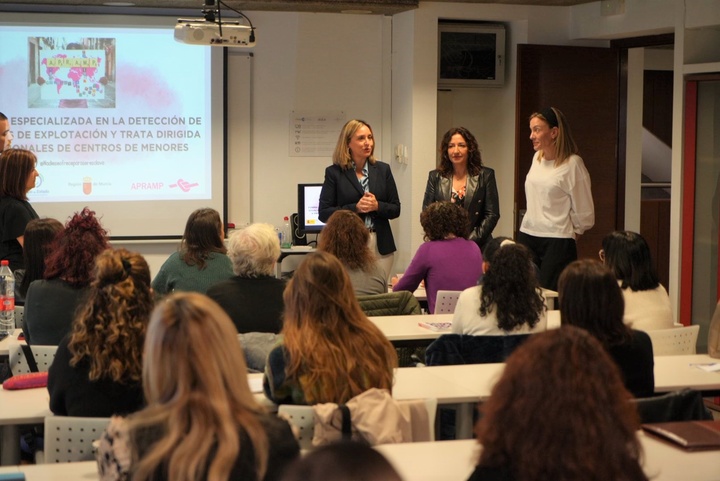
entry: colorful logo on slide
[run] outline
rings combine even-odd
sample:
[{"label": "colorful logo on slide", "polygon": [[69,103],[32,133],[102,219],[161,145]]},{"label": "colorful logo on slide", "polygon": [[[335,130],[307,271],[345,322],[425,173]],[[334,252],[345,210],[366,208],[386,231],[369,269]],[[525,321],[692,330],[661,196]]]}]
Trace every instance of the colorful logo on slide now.
[{"label": "colorful logo on slide", "polygon": [[177,183],[173,184],[170,185],[170,188],[174,188],[178,187],[179,188],[184,192],[188,192],[193,188],[199,186],[199,183],[195,182],[196,183],[191,183],[182,179],[178,179]]},{"label": "colorful logo on slide", "polygon": [[83,180],[83,193],[86,195],[90,195],[92,191],[92,178],[90,177],[84,177]]}]

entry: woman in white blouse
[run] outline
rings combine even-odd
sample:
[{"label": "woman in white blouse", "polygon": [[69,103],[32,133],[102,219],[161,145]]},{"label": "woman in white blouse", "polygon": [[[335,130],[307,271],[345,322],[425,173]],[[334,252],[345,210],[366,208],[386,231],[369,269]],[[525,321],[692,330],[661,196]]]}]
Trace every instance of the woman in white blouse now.
[{"label": "woman in white blouse", "polygon": [[625,305],[623,320],[625,324],[637,330],[650,330],[672,328],[674,323],[670,299],[666,290],[659,282],[652,260],[650,249],[646,241],[640,234],[629,231],[616,231],[607,235],[601,243],[603,248],[600,252],[600,258],[614,273],[622,290]]},{"label": "woman in white blouse", "polygon": [[518,244],[509,244],[501,247],[495,254],[484,275],[483,284],[466,289],[460,295],[453,315],[452,332],[457,334],[476,335],[495,335],[524,334],[546,330],[546,315],[545,302],[532,265],[531,256],[527,248]]},{"label": "woman in white blouse", "polygon": [[566,119],[559,109],[550,107],[530,115],[530,139],[536,152],[525,182],[527,208],[516,240],[529,248],[539,269],[541,287],[557,291],[557,283],[560,273],[568,264],[577,259],[576,239],[594,225],[594,206],[592,197],[590,176],[580,156]]}]

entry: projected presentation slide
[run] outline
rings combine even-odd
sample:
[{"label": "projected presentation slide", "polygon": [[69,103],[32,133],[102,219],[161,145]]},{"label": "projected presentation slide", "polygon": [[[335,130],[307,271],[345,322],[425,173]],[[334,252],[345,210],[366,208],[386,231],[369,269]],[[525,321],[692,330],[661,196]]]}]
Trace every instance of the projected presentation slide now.
[{"label": "projected presentation slide", "polygon": [[70,27],[37,25],[3,25],[0,29],[0,110],[10,118],[15,146],[36,152],[41,177],[29,195],[31,203],[77,202],[88,205],[106,201],[150,201],[208,199],[212,197],[211,49],[176,43],[169,28]]}]

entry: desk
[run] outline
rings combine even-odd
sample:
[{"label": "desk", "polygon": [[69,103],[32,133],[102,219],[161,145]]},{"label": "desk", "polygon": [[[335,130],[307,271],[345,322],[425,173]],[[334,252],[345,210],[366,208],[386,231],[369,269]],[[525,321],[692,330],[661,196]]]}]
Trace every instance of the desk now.
[{"label": "desk", "polygon": [[27,481],[42,481],[93,480],[97,481],[99,477],[97,465],[96,461],[86,461],[82,462],[44,464],[1,467],[0,474],[23,472]]},{"label": "desk", "polygon": [[306,255],[315,251],[315,249],[309,246],[297,246],[290,248],[282,248],[281,252],[276,264],[276,277],[281,279],[282,273],[282,261],[287,257],[297,255]]},{"label": "desk", "polygon": [[[662,393],[674,391],[686,388],[690,388],[705,392],[720,391],[720,372],[708,372],[700,369],[692,364],[701,364],[718,363],[720,360],[712,358],[705,354],[697,354],[693,355],[654,356],[655,393]],[[717,475],[720,480],[720,468]]]},{"label": "desk", "polygon": [[[384,455],[397,470],[402,478],[409,481],[465,481],[473,470],[478,458],[481,448],[475,440],[448,441],[383,445],[374,448]],[[705,481],[715,481],[719,480],[720,450],[689,453],[660,442],[639,432],[638,435],[645,454],[644,469],[647,475],[655,481],[675,481],[682,480]]]},{"label": "desk", "polygon": [[442,314],[432,315],[415,314],[411,315],[387,316],[373,316],[369,318],[383,333],[390,342],[397,346],[426,346],[440,335],[450,333],[450,331],[433,331],[418,325],[419,322],[452,322],[453,314]]},{"label": "desk", "polygon": [[[558,307],[556,299],[558,298],[559,292],[543,288],[542,289],[542,293],[546,300],[546,306],[549,311],[557,310]],[[420,302],[427,302],[427,295],[426,290],[424,286],[419,286],[413,293],[414,297]],[[388,288],[388,292],[393,292],[391,284]]]},{"label": "desk", "polygon": [[20,342],[21,344],[25,344],[24,340],[18,340],[18,336],[22,333],[22,329],[15,329],[14,332],[0,341],[0,357],[9,356],[9,351],[8,349],[10,344],[13,343]]},{"label": "desk", "polygon": [[52,415],[49,409],[49,395],[46,388],[41,388],[11,391],[6,391],[0,387],[0,428],[1,450],[0,465],[18,464],[20,457],[19,449],[20,425],[27,424],[42,424],[46,416]]}]

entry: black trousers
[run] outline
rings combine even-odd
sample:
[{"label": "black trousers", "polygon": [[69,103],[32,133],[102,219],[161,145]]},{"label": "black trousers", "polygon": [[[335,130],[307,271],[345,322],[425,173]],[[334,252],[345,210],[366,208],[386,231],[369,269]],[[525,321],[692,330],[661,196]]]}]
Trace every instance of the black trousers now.
[{"label": "black trousers", "polygon": [[576,241],[571,238],[555,238],[535,237],[519,231],[517,239],[518,243],[525,245],[532,253],[533,259],[539,270],[539,279],[542,287],[550,290],[557,291],[558,279],[563,269],[569,264],[577,259],[577,250]]}]

